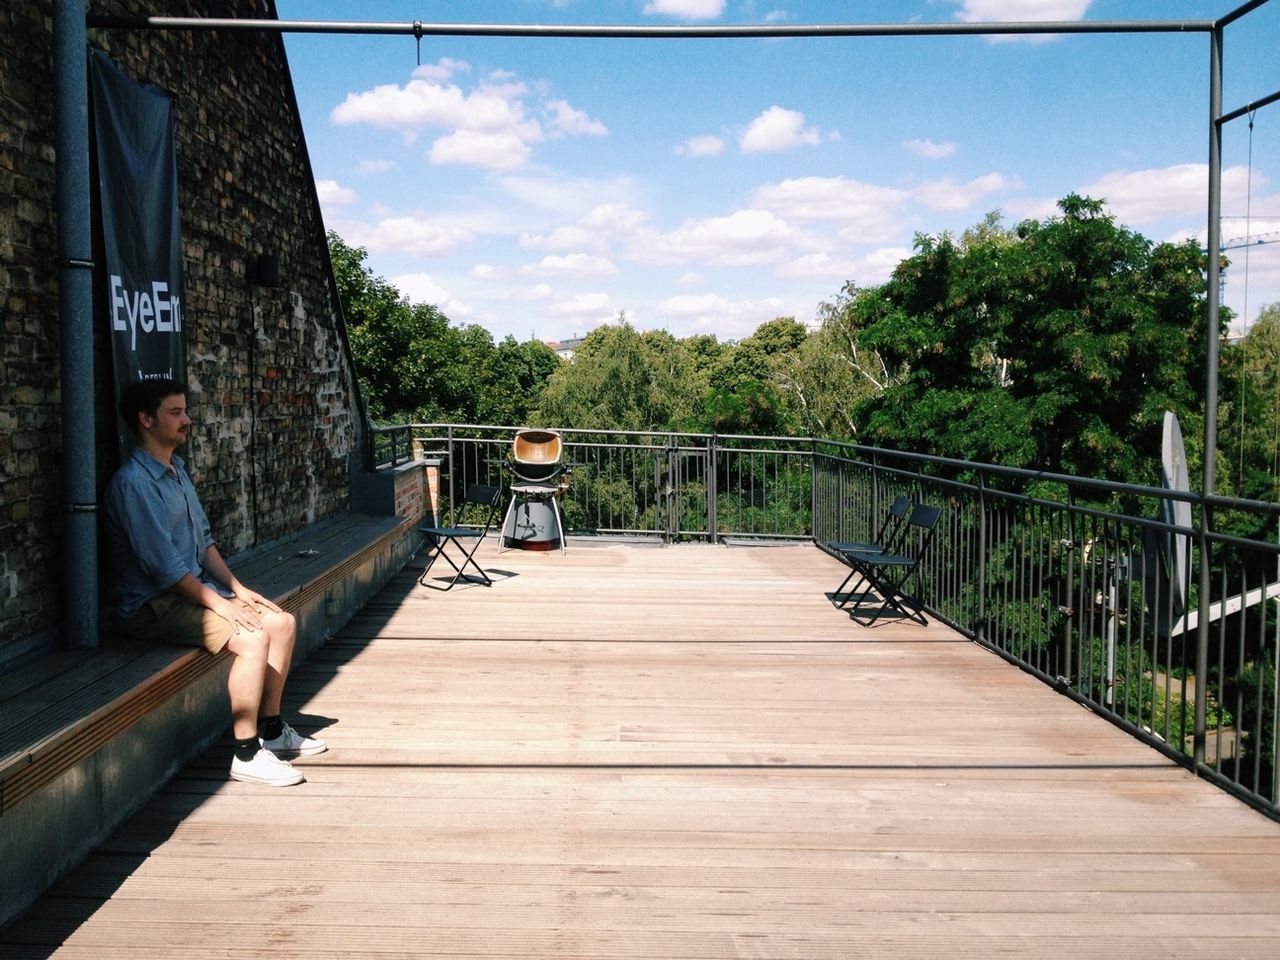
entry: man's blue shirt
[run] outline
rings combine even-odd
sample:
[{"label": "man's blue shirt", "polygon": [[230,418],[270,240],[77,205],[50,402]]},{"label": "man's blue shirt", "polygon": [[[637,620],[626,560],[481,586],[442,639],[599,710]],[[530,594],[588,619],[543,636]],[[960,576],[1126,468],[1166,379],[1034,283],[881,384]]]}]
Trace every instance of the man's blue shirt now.
[{"label": "man's blue shirt", "polygon": [[172,468],[161,463],[137,447],[112,478],[106,490],[106,510],[110,555],[115,577],[115,611],[122,620],[131,619],[147,601],[166,591],[188,573],[223,596],[230,596],[226,588],[211,580],[203,569],[203,557],[213,542],[210,526],[181,458],[172,455]]}]

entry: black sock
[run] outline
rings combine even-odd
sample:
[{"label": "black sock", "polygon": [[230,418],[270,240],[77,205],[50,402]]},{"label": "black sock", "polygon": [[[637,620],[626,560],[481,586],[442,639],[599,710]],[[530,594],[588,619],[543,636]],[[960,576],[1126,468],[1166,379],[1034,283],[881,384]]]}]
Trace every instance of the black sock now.
[{"label": "black sock", "polygon": [[234,752],[237,759],[247,762],[253,759],[260,747],[257,736],[246,739],[236,739],[234,742]]},{"label": "black sock", "polygon": [[264,716],[259,719],[259,724],[261,735],[263,740],[272,740],[280,736],[282,732],[283,726],[282,720],[280,715],[273,716]]}]

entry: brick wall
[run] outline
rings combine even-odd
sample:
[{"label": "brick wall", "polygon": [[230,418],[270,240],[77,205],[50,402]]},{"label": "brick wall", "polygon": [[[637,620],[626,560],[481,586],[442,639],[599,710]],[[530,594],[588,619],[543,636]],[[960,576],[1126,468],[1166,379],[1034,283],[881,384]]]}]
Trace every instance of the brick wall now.
[{"label": "brick wall", "polygon": [[423,461],[419,459],[414,461],[410,469],[399,469],[395,471],[394,490],[394,511],[396,515],[407,517],[415,524],[433,525],[437,522],[439,495],[439,465],[437,461]]},{"label": "brick wall", "polygon": [[[350,361],[331,291],[323,234],[281,42],[275,34],[90,30],[88,37],[133,78],[158,84],[175,96],[192,414],[196,422],[187,458],[224,554],[229,555],[348,508],[350,472],[360,430]],[[61,515],[57,281],[55,263],[52,0],[3,5],[0,19],[0,187],[0,524],[0,665],[55,638],[59,624]],[[102,295],[95,302],[95,360],[99,406],[97,457],[100,489],[116,465]],[[146,8],[151,15],[274,17],[270,0],[157,0]],[[282,287],[270,290],[250,282],[247,271],[259,252],[278,253]],[[119,0],[89,0],[91,14],[137,13],[137,5]]]}]

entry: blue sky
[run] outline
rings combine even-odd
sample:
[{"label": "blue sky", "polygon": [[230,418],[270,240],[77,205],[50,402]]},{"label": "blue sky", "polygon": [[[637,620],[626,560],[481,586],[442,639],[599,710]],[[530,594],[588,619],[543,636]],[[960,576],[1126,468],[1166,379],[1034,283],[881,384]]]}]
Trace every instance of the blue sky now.
[{"label": "blue sky", "polygon": [[[624,314],[635,326],[738,340],[777,315],[807,321],[848,282],[878,284],[911,249],[914,234],[964,230],[998,208],[1008,224],[1054,214],[1056,200],[1073,191],[1105,199],[1119,221],[1155,240],[1205,237],[1209,42],[1204,34],[1074,36],[1004,39],[974,37],[665,40],[442,38],[294,34],[286,45],[327,227],[369,252],[368,266],[413,300],[438,304],[453,321],[482,324],[498,338],[562,340]],[[1214,19],[1236,7],[1236,0],[498,0],[355,3],[277,0],[280,19],[399,22],[635,24],[846,23],[1051,20]],[[1255,115],[1251,163],[1247,120],[1232,123],[1224,137],[1223,239],[1280,233],[1280,104]],[[1224,107],[1231,109],[1280,90],[1280,2],[1274,1],[1226,30]],[[1239,312],[1280,300],[1280,242],[1250,248],[1233,252],[1224,301]]]}]

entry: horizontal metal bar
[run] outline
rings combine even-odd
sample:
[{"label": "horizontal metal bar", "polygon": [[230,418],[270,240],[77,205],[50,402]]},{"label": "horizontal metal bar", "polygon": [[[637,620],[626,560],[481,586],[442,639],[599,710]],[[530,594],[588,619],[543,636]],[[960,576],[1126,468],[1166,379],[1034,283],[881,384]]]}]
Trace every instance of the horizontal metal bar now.
[{"label": "horizontal metal bar", "polygon": [[639,39],[699,39],[876,37],[909,36],[970,36],[1074,34],[1207,33],[1216,28],[1213,20],[1136,20],[950,23],[796,24],[694,26],[509,24],[335,21],[288,21],[247,18],[207,18],[146,16],[89,15],[87,25],[93,29],[162,30],[255,30],[288,33],[534,38]]},{"label": "horizontal metal bar", "polygon": [[1222,115],[1214,121],[1219,125],[1230,122],[1256,110],[1280,100],[1280,91],[1276,91],[1268,96],[1249,103],[1237,109]]}]

